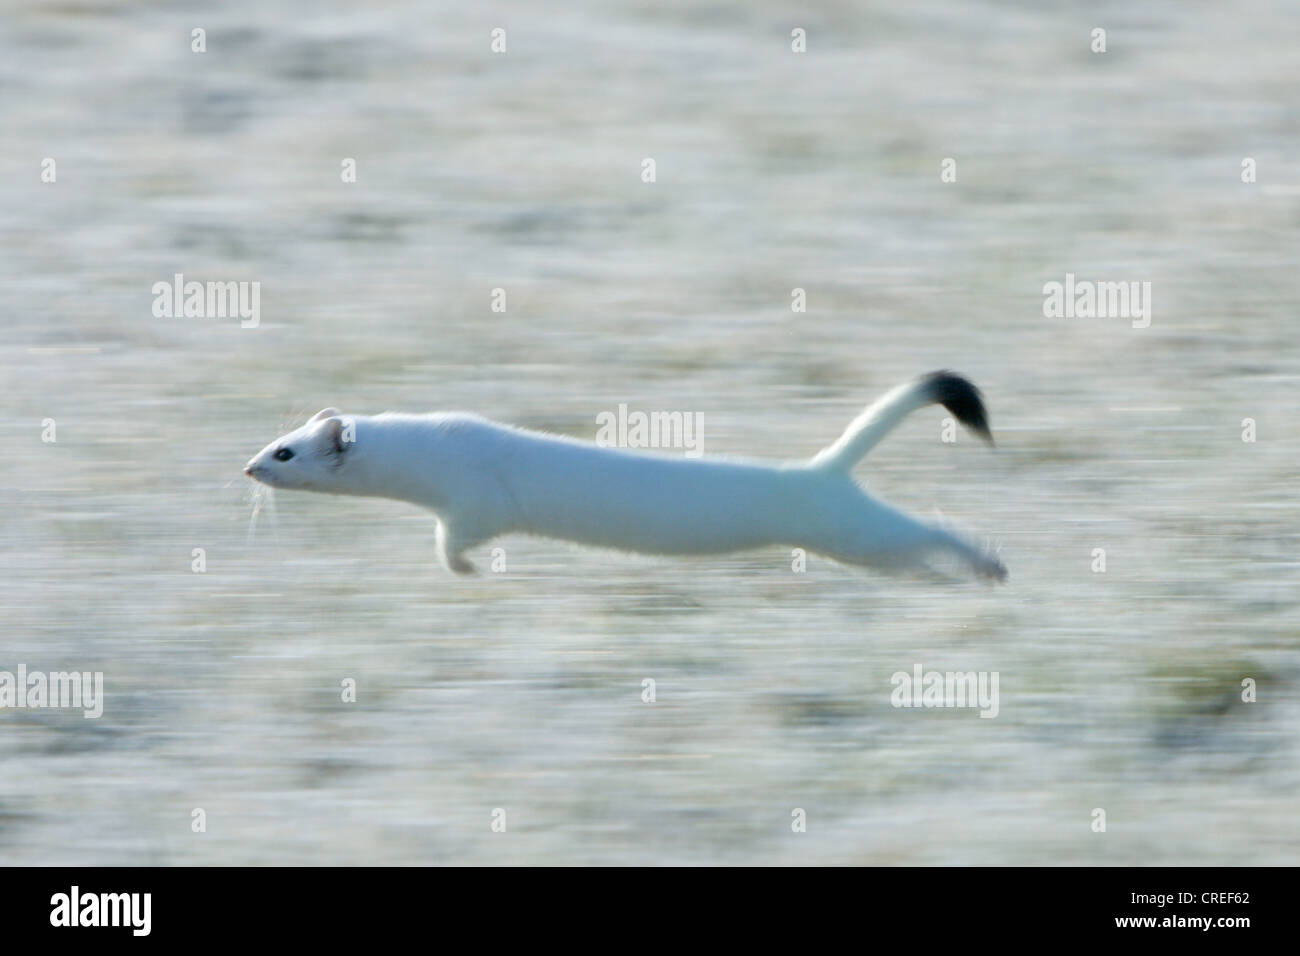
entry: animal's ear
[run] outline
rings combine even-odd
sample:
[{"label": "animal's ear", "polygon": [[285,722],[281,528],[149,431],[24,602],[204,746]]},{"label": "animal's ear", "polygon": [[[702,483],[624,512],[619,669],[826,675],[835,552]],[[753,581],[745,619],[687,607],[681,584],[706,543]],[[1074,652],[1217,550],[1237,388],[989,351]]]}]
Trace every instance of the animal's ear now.
[{"label": "animal's ear", "polygon": [[349,419],[346,423],[341,417],[328,417],[323,420],[320,426],[320,440],[339,454],[345,453],[355,441],[354,423]]},{"label": "animal's ear", "polygon": [[309,420],[308,424],[332,417],[340,416],[342,413],[337,409],[332,407],[328,407],[318,412]]}]

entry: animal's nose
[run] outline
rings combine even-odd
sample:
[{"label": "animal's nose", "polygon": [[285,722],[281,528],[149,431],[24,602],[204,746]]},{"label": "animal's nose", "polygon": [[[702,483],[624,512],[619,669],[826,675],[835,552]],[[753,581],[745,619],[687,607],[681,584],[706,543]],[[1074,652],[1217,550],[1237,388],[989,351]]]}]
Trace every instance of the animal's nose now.
[{"label": "animal's nose", "polygon": [[252,476],[253,472],[253,466],[251,462],[244,468],[244,473],[249,476]]}]

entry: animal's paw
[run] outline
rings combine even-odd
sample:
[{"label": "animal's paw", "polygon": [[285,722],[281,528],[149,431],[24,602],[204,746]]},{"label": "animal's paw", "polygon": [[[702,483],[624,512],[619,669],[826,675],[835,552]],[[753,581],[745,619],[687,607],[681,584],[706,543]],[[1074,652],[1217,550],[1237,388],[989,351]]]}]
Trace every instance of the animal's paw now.
[{"label": "animal's paw", "polygon": [[478,573],[477,568],[467,559],[462,555],[447,556],[446,564],[449,570],[459,575],[474,575]]},{"label": "animal's paw", "polygon": [[987,546],[974,562],[974,567],[977,574],[981,577],[992,581],[1005,582],[1008,577],[1008,570],[1001,560],[999,554],[999,550]]}]

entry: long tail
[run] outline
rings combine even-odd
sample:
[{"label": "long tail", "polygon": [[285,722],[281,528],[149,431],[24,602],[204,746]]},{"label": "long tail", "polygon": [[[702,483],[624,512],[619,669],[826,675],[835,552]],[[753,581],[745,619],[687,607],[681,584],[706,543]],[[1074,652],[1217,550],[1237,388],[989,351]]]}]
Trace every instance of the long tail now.
[{"label": "long tail", "polygon": [[961,422],[986,441],[993,443],[986,412],[980,392],[970,381],[950,371],[936,371],[894,388],[871,405],[853,421],[835,443],[818,453],[811,462],[814,466],[847,472],[910,413],[931,404],[942,404]]}]

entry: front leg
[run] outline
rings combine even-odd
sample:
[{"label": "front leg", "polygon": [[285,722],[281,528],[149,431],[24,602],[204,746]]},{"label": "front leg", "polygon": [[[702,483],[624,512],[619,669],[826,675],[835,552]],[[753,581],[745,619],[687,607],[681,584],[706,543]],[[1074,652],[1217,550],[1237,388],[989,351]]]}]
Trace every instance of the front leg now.
[{"label": "front leg", "polygon": [[491,535],[480,530],[474,529],[463,523],[439,518],[436,536],[436,543],[440,559],[447,569],[457,574],[465,575],[476,574],[478,569],[463,555],[464,551],[486,541]]}]

